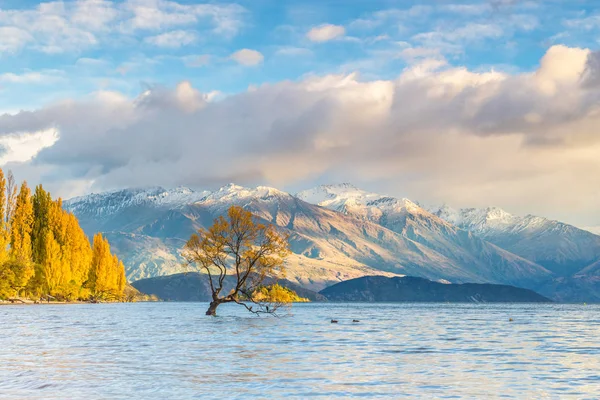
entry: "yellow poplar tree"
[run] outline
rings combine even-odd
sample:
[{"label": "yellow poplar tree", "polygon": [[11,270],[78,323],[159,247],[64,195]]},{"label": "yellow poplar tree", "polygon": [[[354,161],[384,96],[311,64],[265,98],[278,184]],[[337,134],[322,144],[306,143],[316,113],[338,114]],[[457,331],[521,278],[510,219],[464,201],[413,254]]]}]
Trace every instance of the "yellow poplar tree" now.
[{"label": "yellow poplar tree", "polygon": [[124,267],[117,257],[112,255],[110,251],[110,246],[107,240],[99,233],[93,237],[92,254],[92,262],[89,274],[88,286],[96,297],[113,297],[120,298],[123,294],[123,290],[125,285],[124,272]]},{"label": "yellow poplar tree", "polygon": [[6,180],[2,169],[0,169],[0,263],[5,263],[8,259],[8,253],[7,248],[9,240],[8,233],[7,224],[5,219],[6,211]]},{"label": "yellow poplar tree", "polygon": [[77,219],[73,214],[68,213],[64,216],[66,221],[65,240],[63,250],[63,255],[65,263],[71,267],[71,280],[78,286],[82,286],[85,281],[87,281],[92,261],[92,250],[88,239],[84,232],[79,225]]},{"label": "yellow poplar tree", "polygon": [[42,269],[46,287],[49,293],[53,295],[62,295],[61,289],[70,281],[70,271],[63,263],[61,255],[61,248],[59,244],[55,239],[51,230],[43,236],[43,244],[45,257],[40,265]]},{"label": "yellow poplar tree", "polygon": [[17,196],[13,216],[11,221],[10,254],[13,259],[24,261],[30,261],[32,254],[32,246],[31,237],[33,226],[33,206],[31,200],[31,193],[29,188],[27,182],[23,182]]},{"label": "yellow poplar tree", "polygon": [[46,248],[46,237],[50,231],[50,210],[52,201],[49,194],[43,189],[42,185],[38,185],[35,189],[35,192],[32,199],[33,215],[33,227],[31,236],[32,238],[32,257],[34,262],[38,264],[44,264],[46,260],[46,256],[45,252]]},{"label": "yellow poplar tree", "polygon": [[26,288],[26,294],[37,296],[50,295],[63,299],[87,298],[91,292],[96,296],[117,299],[122,298],[126,282],[124,264],[111,252],[109,242],[99,234],[94,237],[93,250],[88,238],[74,215],[65,211],[62,207],[62,199],[54,201],[49,193],[43,189],[42,185],[38,185],[33,196],[25,181],[17,192],[14,178],[9,171],[7,180],[0,168],[0,299],[17,294]]},{"label": "yellow poplar tree", "polygon": [[[31,258],[31,236],[33,225],[33,209],[31,201],[31,192],[26,182],[23,182],[12,206],[10,222],[10,246],[9,255],[12,274],[15,278],[15,286],[19,288],[17,291],[26,286],[33,280],[31,279],[34,274],[34,270]],[[33,287],[32,290],[37,292],[37,287]]]},{"label": "yellow poplar tree", "polygon": [[123,262],[119,260],[116,261],[118,261],[117,266],[117,270],[116,272],[118,276],[117,285],[117,289],[118,293],[123,294],[127,282],[126,278],[125,269]]}]

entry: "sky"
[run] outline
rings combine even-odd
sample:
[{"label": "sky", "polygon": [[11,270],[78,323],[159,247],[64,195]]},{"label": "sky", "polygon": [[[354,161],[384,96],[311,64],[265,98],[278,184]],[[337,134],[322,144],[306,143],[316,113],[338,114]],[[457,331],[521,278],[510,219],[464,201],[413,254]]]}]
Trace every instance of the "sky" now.
[{"label": "sky", "polygon": [[455,207],[499,206],[513,213],[541,215],[582,226],[600,226],[600,5],[597,1],[439,0],[422,1],[352,0],[201,2],[190,0],[82,0],[60,1],[0,0],[0,166],[32,184],[41,183],[55,195],[66,197],[127,187],[183,185],[198,189],[214,189],[230,182],[248,186],[267,185],[294,192],[320,184],[350,182],[364,189],[434,205],[445,203]]}]

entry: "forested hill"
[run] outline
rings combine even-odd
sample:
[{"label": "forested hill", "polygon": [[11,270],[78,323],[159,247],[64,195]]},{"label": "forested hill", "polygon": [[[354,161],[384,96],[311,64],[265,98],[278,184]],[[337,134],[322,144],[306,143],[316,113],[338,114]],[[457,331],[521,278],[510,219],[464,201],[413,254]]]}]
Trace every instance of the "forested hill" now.
[{"label": "forested hill", "polygon": [[36,299],[50,296],[59,300],[70,300],[96,298],[109,299],[121,299],[126,283],[125,270],[122,262],[111,252],[109,242],[100,234],[95,235],[92,244],[80,226],[76,217],[63,209],[61,199],[54,200],[39,184],[33,194],[25,181],[18,187],[13,176],[9,171],[6,177],[0,168],[0,300],[15,297],[25,297]]},{"label": "forested hill", "polygon": [[332,301],[396,302],[550,302],[550,300],[533,291],[508,285],[480,284],[467,283],[463,284],[447,284],[416,277],[396,277],[390,278],[382,276],[367,276],[338,283],[319,292]]},{"label": "forested hill", "polygon": [[[133,282],[132,286],[144,294],[149,295],[153,295],[165,301],[210,301],[212,295],[207,276],[196,272],[190,272],[188,273],[183,273],[144,279]],[[293,290],[299,297],[307,299],[311,301],[326,301],[325,297],[315,292],[300,286],[284,279],[275,281],[267,278],[266,285],[277,283],[283,287]],[[225,293],[233,288],[236,282],[234,276],[230,275],[226,277],[224,284]]]}]

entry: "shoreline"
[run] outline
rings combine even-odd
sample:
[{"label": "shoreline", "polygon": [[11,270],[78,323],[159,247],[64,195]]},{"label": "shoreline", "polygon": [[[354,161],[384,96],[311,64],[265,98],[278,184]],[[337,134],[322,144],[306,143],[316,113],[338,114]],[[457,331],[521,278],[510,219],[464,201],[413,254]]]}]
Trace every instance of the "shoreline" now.
[{"label": "shoreline", "polygon": [[79,301],[75,301],[65,302],[61,301],[41,302],[28,301],[20,302],[0,301],[0,306],[27,306],[50,305],[63,305],[86,304],[100,304],[123,303],[128,303],[126,302],[99,302]]}]

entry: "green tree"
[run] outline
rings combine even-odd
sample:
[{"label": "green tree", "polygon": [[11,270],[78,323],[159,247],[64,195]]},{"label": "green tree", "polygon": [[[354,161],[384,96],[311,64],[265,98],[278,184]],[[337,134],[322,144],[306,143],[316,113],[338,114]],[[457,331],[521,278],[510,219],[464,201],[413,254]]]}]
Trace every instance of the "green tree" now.
[{"label": "green tree", "polygon": [[15,295],[20,296],[22,291],[26,289],[31,279],[34,275],[34,267],[31,262],[20,260],[8,259],[0,268],[6,270],[5,274],[7,277],[6,285],[10,288],[10,297]]},{"label": "green tree", "polygon": [[47,235],[51,233],[50,220],[50,212],[52,201],[49,193],[44,190],[42,185],[37,185],[32,199],[33,217],[33,225],[31,234],[32,250],[32,258],[35,263],[43,265],[46,261]]}]

